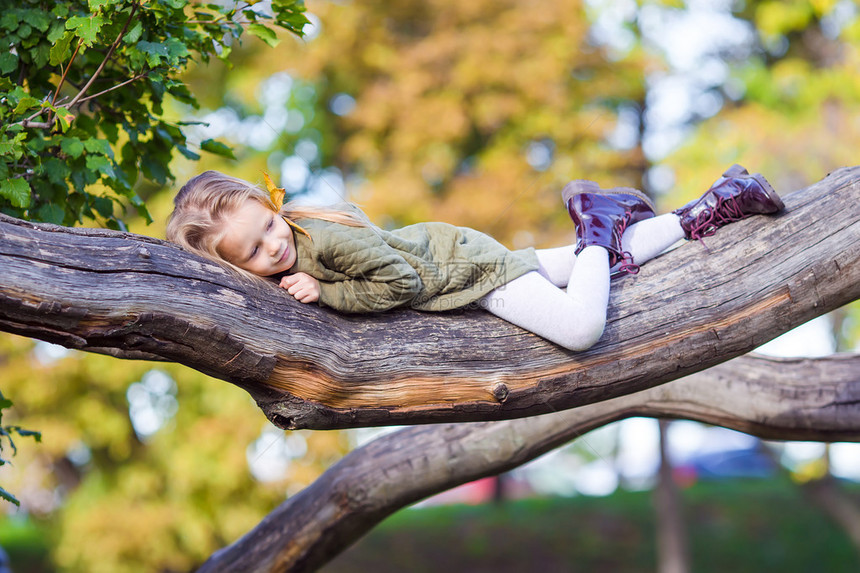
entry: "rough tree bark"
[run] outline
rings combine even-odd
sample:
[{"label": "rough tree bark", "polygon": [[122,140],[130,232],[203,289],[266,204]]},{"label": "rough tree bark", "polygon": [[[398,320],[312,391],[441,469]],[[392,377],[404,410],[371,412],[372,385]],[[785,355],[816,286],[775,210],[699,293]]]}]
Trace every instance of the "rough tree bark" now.
[{"label": "rough tree bark", "polygon": [[860,297],[860,167],[841,169],[819,183],[785,197],[787,211],[775,217],[755,217],[729,226],[705,242],[689,243],[646,264],[639,275],[615,282],[606,332],[600,343],[585,353],[571,353],[480,311],[427,314],[405,310],[370,316],[343,316],[296,302],[278,289],[236,279],[217,266],[155,239],[101,230],[70,229],[0,218],[0,329],[81,349],[124,357],[177,361],[246,388],[274,423],[283,428],[335,428],[391,424],[509,419],[556,411],[640,391],[734,358],[801,323]]},{"label": "rough tree bark", "polygon": [[214,554],[198,572],[243,571],[251,573],[312,571],[328,561],[392,512],[430,495],[466,482],[512,469],[591,430],[617,420],[637,416],[691,419],[731,428],[765,438],[832,441],[860,441],[860,355],[840,355],[819,359],[774,359],[748,355],[652,389],[557,413],[507,421],[410,427],[382,437],[348,454],[307,488],[283,503],[242,539]]}]

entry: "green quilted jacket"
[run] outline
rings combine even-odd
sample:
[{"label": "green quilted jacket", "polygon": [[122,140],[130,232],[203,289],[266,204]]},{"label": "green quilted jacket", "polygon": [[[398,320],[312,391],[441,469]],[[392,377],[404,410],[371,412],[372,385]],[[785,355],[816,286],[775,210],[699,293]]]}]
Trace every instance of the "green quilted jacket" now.
[{"label": "green quilted jacket", "polygon": [[[511,251],[490,237],[475,230],[443,223],[421,223],[390,231],[373,226],[353,227],[317,219],[305,218],[296,221],[311,237],[295,232],[297,262],[289,272],[305,272],[320,281],[320,305],[351,313],[377,312],[400,307],[407,307],[427,311],[442,311],[463,307],[475,302],[493,289],[539,267],[534,249]],[[366,220],[366,216],[353,205],[337,207],[353,210]]]}]

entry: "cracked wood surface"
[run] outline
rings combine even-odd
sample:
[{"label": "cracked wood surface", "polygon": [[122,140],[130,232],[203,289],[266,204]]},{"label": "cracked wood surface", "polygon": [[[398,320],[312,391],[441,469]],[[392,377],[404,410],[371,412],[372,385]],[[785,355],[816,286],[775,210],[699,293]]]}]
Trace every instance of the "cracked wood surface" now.
[{"label": "cracked wood surface", "polygon": [[789,194],[782,190],[787,211],[776,216],[758,216],[730,225],[704,242],[690,242],[644,265],[640,274],[613,282],[607,331],[597,345],[585,352],[572,353],[479,310],[428,314],[405,309],[376,315],[345,316],[295,301],[274,286],[252,284],[160,240],[104,230],[70,229],[0,217],[0,329],[76,348],[121,357],[176,361],[243,387],[251,393],[267,416],[279,427],[321,429],[394,424],[510,419],[561,410],[640,391],[739,356],[793,327],[860,297],[860,167],[841,169],[808,188]]}]

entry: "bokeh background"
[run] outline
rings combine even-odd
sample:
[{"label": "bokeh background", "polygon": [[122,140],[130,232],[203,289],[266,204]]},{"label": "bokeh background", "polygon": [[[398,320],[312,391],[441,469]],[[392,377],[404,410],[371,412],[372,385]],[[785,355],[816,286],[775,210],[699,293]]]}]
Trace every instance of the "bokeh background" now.
[{"label": "bokeh background", "polygon": [[[321,205],[346,199],[359,203],[378,225],[390,227],[437,219],[483,230],[513,248],[558,246],[576,240],[558,192],[573,177],[642,188],[666,211],[698,195],[733,162],[761,172],[784,194],[812,183],[838,167],[856,164],[860,142],[860,7],[853,0],[692,0],[688,1],[608,0],[471,0],[323,1],[308,1],[310,24],[302,41],[286,35],[274,50],[250,38],[236,48],[232,68],[219,61],[191,70],[186,79],[203,104],[200,110],[169,102],[175,120],[202,122],[189,128],[189,148],[211,137],[234,146],[236,160],[208,155],[196,163],[176,154],[174,187],[139,183],[156,223],[128,219],[132,231],[162,237],[173,194],[183,180],[210,167],[256,182],[266,170],[294,197]],[[0,480],[23,504],[0,506],[0,544],[11,556],[14,571],[123,572],[188,570],[248,530],[287,496],[294,495],[375,430],[284,433],[268,423],[243,391],[180,366],[115,360],[2,334],[0,341],[1,390],[15,397],[14,422],[43,432],[42,444],[21,443],[13,465],[0,468]],[[850,444],[763,443],[746,435],[683,421],[659,427],[655,420],[633,419],[608,426],[497,480],[474,483],[402,511],[330,566],[331,571],[575,571],[654,571],[654,488],[662,434],[684,503],[695,571],[857,571],[860,560],[848,532],[820,509],[807,486],[831,475],[851,501],[860,477],[860,447]],[[855,303],[762,349],[768,353],[818,355],[858,349],[860,311]]]}]

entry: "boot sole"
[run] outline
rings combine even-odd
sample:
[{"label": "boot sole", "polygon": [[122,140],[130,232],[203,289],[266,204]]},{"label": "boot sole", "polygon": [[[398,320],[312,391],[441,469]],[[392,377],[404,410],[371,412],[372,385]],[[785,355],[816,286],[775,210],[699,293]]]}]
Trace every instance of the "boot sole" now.
[{"label": "boot sole", "polygon": [[601,189],[596,182],[588,180],[573,180],[564,187],[561,194],[566,207],[569,203],[570,199],[577,195],[587,193],[602,195],[611,195],[615,194],[632,195],[637,197],[647,204],[651,210],[656,212],[656,208],[650,198],[644,193],[634,188],[624,187],[618,187],[610,189]]},{"label": "boot sole", "polygon": [[778,206],[777,211],[780,211],[785,207],[783,202],[775,190],[762,174],[759,173],[749,174],[748,170],[738,164],[733,164],[723,175],[723,177],[753,179],[760,184],[767,194],[770,199]]}]

